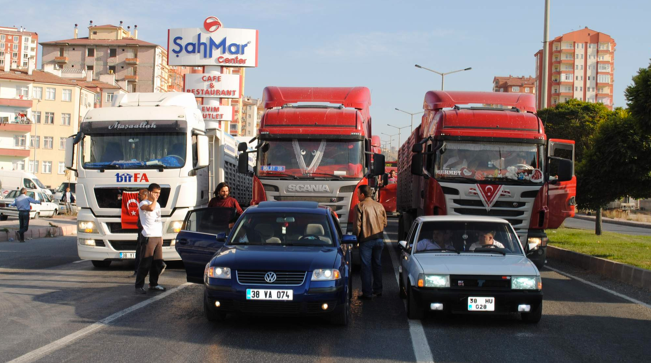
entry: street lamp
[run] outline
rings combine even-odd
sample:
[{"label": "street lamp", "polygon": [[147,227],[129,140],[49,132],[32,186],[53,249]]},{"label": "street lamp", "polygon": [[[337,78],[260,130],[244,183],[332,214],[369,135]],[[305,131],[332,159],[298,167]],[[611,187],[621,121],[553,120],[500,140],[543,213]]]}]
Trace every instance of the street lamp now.
[{"label": "street lamp", "polygon": [[444,76],[450,74],[464,71],[468,71],[472,69],[471,67],[465,68],[466,69],[461,69],[449,72],[442,73],[425,67],[419,66],[421,65],[416,64],[415,67],[427,70],[433,72],[442,76],[441,89],[442,90],[444,90]]},{"label": "street lamp", "polygon": [[388,124],[387,125],[387,126],[396,128],[397,130],[398,128],[398,135],[399,141],[398,148],[402,147],[401,146],[401,129],[404,128],[408,127],[409,126],[399,127]]},{"label": "street lamp", "polygon": [[425,111],[421,111],[413,113],[412,113],[396,108],[394,109],[397,111],[402,112],[410,115],[411,117],[411,122],[410,127],[411,132],[413,132],[413,116],[417,114],[423,113]]},{"label": "street lamp", "polygon": [[394,136],[398,136],[400,134],[395,134],[391,135],[384,133],[380,133],[386,136],[389,136],[390,138],[389,143],[390,145],[389,150],[392,146],[392,140]]}]

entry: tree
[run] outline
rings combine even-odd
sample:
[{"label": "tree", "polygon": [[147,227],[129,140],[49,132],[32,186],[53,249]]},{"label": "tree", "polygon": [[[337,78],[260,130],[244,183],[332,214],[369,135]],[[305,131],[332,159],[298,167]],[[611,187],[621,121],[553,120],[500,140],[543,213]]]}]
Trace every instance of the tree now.
[{"label": "tree", "polygon": [[638,74],[632,78],[633,84],[627,87],[625,91],[625,97],[631,114],[635,119],[640,130],[647,135],[651,135],[651,64],[646,68],[640,68]]},{"label": "tree", "polygon": [[574,140],[576,144],[575,158],[577,162],[581,161],[585,152],[590,149],[591,139],[599,124],[605,121],[611,112],[604,105],[597,103],[591,103],[573,99],[553,107],[544,109],[538,111],[538,115],[544,123],[546,135],[550,138],[554,138]]}]

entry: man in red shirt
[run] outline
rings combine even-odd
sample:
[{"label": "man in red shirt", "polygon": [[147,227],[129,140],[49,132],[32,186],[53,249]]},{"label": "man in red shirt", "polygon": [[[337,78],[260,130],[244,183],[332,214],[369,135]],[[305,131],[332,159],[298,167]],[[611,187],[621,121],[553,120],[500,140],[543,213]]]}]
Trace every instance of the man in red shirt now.
[{"label": "man in red shirt", "polygon": [[[218,185],[214,193],[215,197],[210,200],[208,207],[234,208],[236,209],[236,214],[235,219],[244,212],[235,198],[229,196],[230,189],[228,183],[223,182]],[[234,223],[230,223],[229,228],[233,227]]]}]

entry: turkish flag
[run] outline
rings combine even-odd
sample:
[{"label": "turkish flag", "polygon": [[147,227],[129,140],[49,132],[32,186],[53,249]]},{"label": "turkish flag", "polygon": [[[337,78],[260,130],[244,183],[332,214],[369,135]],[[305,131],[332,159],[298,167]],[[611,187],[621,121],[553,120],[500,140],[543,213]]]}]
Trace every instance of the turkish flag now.
[{"label": "turkish flag", "polygon": [[122,204],[121,221],[121,225],[122,229],[138,229],[137,225],[139,208],[138,192],[122,192]]},{"label": "turkish flag", "polygon": [[494,205],[501,193],[502,185],[478,184],[476,185],[480,199],[484,205],[487,211],[490,211],[491,207]]}]

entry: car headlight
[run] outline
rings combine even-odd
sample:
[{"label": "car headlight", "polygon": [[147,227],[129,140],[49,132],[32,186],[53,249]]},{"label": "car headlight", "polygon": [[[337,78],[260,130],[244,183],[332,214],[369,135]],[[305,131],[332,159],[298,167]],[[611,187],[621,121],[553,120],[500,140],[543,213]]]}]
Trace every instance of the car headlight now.
[{"label": "car headlight", "polygon": [[424,274],[420,274],[418,281],[418,287],[443,288],[450,287],[450,279],[449,275],[442,275]]},{"label": "car headlight", "polygon": [[97,227],[94,222],[88,221],[78,221],[78,232],[89,233],[97,233]]},{"label": "car headlight", "polygon": [[313,272],[311,280],[314,281],[328,281],[337,280],[341,278],[341,276],[339,270],[335,269],[317,269],[313,271]]},{"label": "car headlight", "polygon": [[206,275],[211,278],[224,279],[231,279],[231,269],[227,267],[213,267],[207,266],[205,272]]},{"label": "car headlight", "polygon": [[78,240],[78,244],[80,245],[87,246],[91,246],[95,247],[96,245],[96,243],[94,239],[89,239],[79,238]]},{"label": "car headlight", "polygon": [[542,282],[540,276],[513,276],[511,280],[512,283],[510,287],[514,290],[542,290]]},{"label": "car headlight", "polygon": [[183,223],[183,221],[171,221],[168,227],[167,232],[168,233],[177,233],[181,231]]}]

